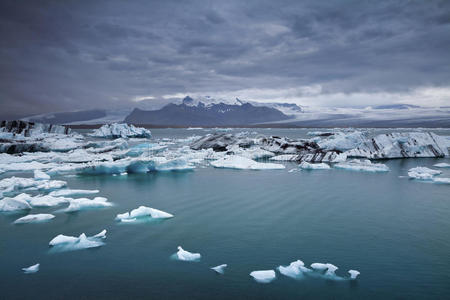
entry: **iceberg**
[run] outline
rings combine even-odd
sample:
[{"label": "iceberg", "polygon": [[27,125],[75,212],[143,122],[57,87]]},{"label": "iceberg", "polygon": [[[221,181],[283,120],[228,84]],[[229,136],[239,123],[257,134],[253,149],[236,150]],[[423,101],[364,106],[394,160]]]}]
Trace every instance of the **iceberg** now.
[{"label": "iceberg", "polygon": [[448,163],[440,163],[432,165],[435,167],[442,168],[450,168],[450,164]]},{"label": "iceberg", "polygon": [[299,168],[303,169],[304,170],[317,170],[330,169],[330,167],[328,164],[324,163],[314,163],[302,162],[301,164],[300,162]]},{"label": "iceberg", "polygon": [[324,271],[328,269],[328,264],[320,263],[312,263],[311,266],[311,268],[317,271]]},{"label": "iceberg", "polygon": [[243,157],[235,155],[230,155],[218,160],[210,162],[211,165],[217,168],[241,169],[255,170],[276,169],[285,169],[285,166],[281,164],[269,163],[263,163],[257,162],[248,158]]},{"label": "iceberg", "polygon": [[79,237],[67,236],[61,234],[52,239],[49,243],[49,246],[53,247],[54,251],[60,252],[67,251],[71,251],[84,249],[101,247],[105,244],[102,240],[106,238],[106,230],[103,231],[93,236],[87,237],[83,232]]},{"label": "iceberg", "polygon": [[55,216],[51,214],[29,214],[29,215],[22,217],[14,221],[14,224],[36,223],[38,223],[48,221],[54,218],[55,218]]},{"label": "iceberg", "polygon": [[39,170],[35,170],[34,173],[34,179],[37,180],[50,180],[50,176],[47,174]]},{"label": "iceberg", "polygon": [[31,209],[31,208],[30,204],[26,201],[21,199],[11,198],[5,198],[1,200],[0,201],[0,212],[11,212]]},{"label": "iceberg", "polygon": [[303,261],[299,260],[293,262],[288,266],[281,266],[281,265],[277,268],[280,273],[285,276],[293,278],[298,279],[303,277],[303,273],[310,272],[311,270],[305,267]]},{"label": "iceberg", "polygon": [[110,207],[113,205],[111,202],[108,202],[108,199],[104,197],[96,197],[93,199],[83,198],[75,199],[71,199],[70,202],[69,206],[62,211],[67,212],[74,212],[87,209],[94,209]]},{"label": "iceberg", "polygon": [[59,190],[50,192],[49,195],[55,197],[63,197],[74,196],[85,195],[96,194],[100,192],[99,190],[91,190],[71,189],[62,189],[64,190]]},{"label": "iceberg", "polygon": [[108,138],[112,139],[119,138],[151,138],[151,134],[150,130],[132,125],[130,125],[123,123],[121,124],[115,123],[109,124],[104,125],[98,129],[94,130],[94,132],[90,134],[90,136],[100,138]]},{"label": "iceberg", "polygon": [[223,264],[219,265],[215,267],[211,267],[211,269],[215,271],[216,273],[220,274],[224,274],[224,270],[227,266],[227,264]]},{"label": "iceberg", "polygon": [[116,215],[116,220],[118,220],[121,222],[131,222],[138,221],[138,219],[144,219],[144,220],[149,218],[156,219],[164,219],[171,218],[175,217],[172,214],[156,209],[144,206],[141,206],[135,209],[134,208],[131,212],[127,212],[120,214]]},{"label": "iceberg", "polygon": [[56,206],[70,202],[71,199],[69,198],[60,197],[56,197],[48,195],[43,195],[31,196],[27,194],[21,194],[17,196],[16,197],[16,198],[20,196],[21,198],[25,200],[33,207],[51,207]]},{"label": "iceberg", "polygon": [[22,269],[25,274],[30,274],[38,272],[40,267],[40,266],[39,262],[38,264],[33,265],[29,267],[23,268]]},{"label": "iceberg", "polygon": [[349,270],[348,273],[350,274],[350,278],[351,280],[355,280],[358,276],[359,274],[360,276],[360,272],[356,270]]},{"label": "iceberg", "polygon": [[433,180],[433,177],[442,173],[442,172],[438,170],[434,170],[426,167],[417,167],[409,169],[408,174],[409,177],[414,179],[421,180]]},{"label": "iceberg", "polygon": [[276,275],[274,270],[261,270],[259,271],[252,271],[250,274],[255,280],[256,281],[260,283],[269,283],[275,279],[276,279]]},{"label": "iceberg", "polygon": [[181,246],[177,246],[178,252],[176,253],[176,257],[178,260],[185,261],[197,262],[200,261],[201,257],[202,256],[198,253],[192,253],[183,249]]},{"label": "iceberg", "polygon": [[435,183],[442,184],[450,184],[450,178],[433,178],[433,182]]},{"label": "iceberg", "polygon": [[376,164],[371,162],[370,160],[362,160],[354,159],[346,162],[342,162],[335,164],[334,168],[356,171],[377,172],[387,172],[390,170],[389,169],[386,165],[379,163]]},{"label": "iceberg", "polygon": [[279,155],[271,157],[269,160],[276,161],[296,161],[298,157],[298,155],[294,154],[281,154],[283,155]]}]

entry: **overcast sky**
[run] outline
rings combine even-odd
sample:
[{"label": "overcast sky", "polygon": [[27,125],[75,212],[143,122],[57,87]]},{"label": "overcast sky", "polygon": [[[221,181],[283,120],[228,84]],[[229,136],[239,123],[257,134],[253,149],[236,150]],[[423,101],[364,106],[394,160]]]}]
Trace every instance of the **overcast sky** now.
[{"label": "overcast sky", "polygon": [[407,103],[428,106],[450,105],[450,1],[299,1],[102,1],[2,1],[0,5],[0,117],[20,116],[39,113],[97,108],[111,108],[136,105],[136,100],[202,95],[239,98],[256,101],[286,101],[311,106],[361,106],[397,103]]}]

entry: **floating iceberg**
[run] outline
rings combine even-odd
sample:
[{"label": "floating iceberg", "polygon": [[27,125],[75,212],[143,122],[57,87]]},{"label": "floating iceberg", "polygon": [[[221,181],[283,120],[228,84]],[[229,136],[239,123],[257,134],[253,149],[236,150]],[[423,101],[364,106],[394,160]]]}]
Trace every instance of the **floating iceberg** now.
[{"label": "floating iceberg", "polygon": [[71,189],[62,189],[64,190],[59,190],[50,192],[49,195],[55,197],[64,197],[73,196],[86,195],[95,194],[99,193],[99,190],[91,190]]},{"label": "floating iceberg", "polygon": [[200,261],[201,257],[202,256],[198,253],[192,253],[183,249],[181,246],[177,246],[178,252],[176,253],[176,257],[178,260],[185,261],[197,262]]},{"label": "floating iceberg", "polygon": [[151,134],[150,130],[144,129],[146,128],[137,127],[123,123],[123,124],[114,123],[112,124],[108,124],[104,125],[98,129],[94,130],[95,131],[89,135],[93,137],[104,138],[151,138]]},{"label": "floating iceberg", "polygon": [[235,155],[231,155],[215,161],[213,161],[209,164],[217,168],[243,169],[255,170],[274,169],[283,169],[286,167],[282,164],[268,163],[262,163],[243,157]]},{"label": "floating iceberg", "polygon": [[29,214],[29,215],[22,217],[14,221],[14,224],[36,223],[38,223],[48,221],[54,218],[55,218],[55,216],[51,214]]},{"label": "floating iceberg", "polygon": [[409,177],[414,179],[423,180],[433,180],[433,177],[442,173],[442,172],[438,170],[434,170],[426,167],[417,167],[409,169],[408,174]]},{"label": "floating iceberg", "polygon": [[288,266],[280,266],[277,268],[280,273],[284,275],[289,277],[298,279],[303,277],[303,273],[310,272],[311,270],[305,267],[303,261],[299,260],[293,262]]},{"label": "floating iceberg", "polygon": [[256,281],[260,283],[269,283],[275,279],[276,279],[276,275],[274,270],[261,270],[259,271],[252,271],[250,274],[255,280]]},{"label": "floating iceberg", "polygon": [[330,167],[328,164],[324,163],[314,163],[302,162],[301,164],[300,162],[299,168],[306,170],[317,170],[330,169]]},{"label": "floating iceberg", "polygon": [[39,262],[38,264],[33,265],[29,267],[23,268],[22,269],[25,274],[30,274],[38,272],[40,267],[40,266]]},{"label": "floating iceberg", "polygon": [[83,198],[75,199],[71,199],[70,202],[69,206],[62,211],[67,212],[74,212],[87,209],[94,209],[110,207],[113,205],[111,202],[108,202],[108,199],[104,197],[96,197],[93,199]]},{"label": "floating iceberg", "polygon": [[435,167],[442,168],[450,168],[450,164],[448,163],[440,163],[432,165]]},{"label": "floating iceberg", "polygon": [[47,174],[39,170],[35,170],[34,173],[34,179],[39,180],[50,180],[50,176]]},{"label": "floating iceberg", "polygon": [[284,154],[282,155],[278,155],[270,158],[270,160],[275,161],[296,161],[298,157],[298,155],[294,154]]},{"label": "floating iceberg", "polygon": [[433,178],[433,182],[435,183],[442,184],[450,184],[450,178]]},{"label": "floating iceberg", "polygon": [[0,201],[0,212],[11,212],[23,210],[27,210],[31,209],[31,208],[30,204],[26,201],[18,198],[5,198],[1,200]]},{"label": "floating iceberg", "polygon": [[360,276],[360,272],[356,270],[349,270],[348,273],[350,274],[350,278],[351,280],[355,280],[358,276],[359,274]]},{"label": "floating iceberg", "polygon": [[377,172],[387,172],[390,170],[389,169],[386,165],[379,163],[376,164],[371,162],[370,160],[362,160],[355,159],[345,162],[338,163],[334,166],[335,168],[355,171]]},{"label": "floating iceberg", "polygon": [[227,264],[222,264],[215,267],[210,268],[216,272],[216,273],[220,274],[224,274],[224,270],[227,266]]},{"label": "floating iceberg", "polygon": [[324,271],[328,269],[328,264],[320,263],[312,263],[311,266],[311,268],[317,271]]},{"label": "floating iceberg", "polygon": [[49,243],[49,246],[53,247],[54,251],[58,251],[60,252],[65,251],[69,251],[100,247],[106,244],[102,240],[106,238],[106,230],[103,231],[93,236],[87,237],[83,232],[79,237],[67,236],[61,234],[52,239]]},{"label": "floating iceberg", "polygon": [[121,222],[133,222],[144,219],[144,220],[149,218],[156,219],[165,219],[174,217],[172,214],[156,209],[144,206],[141,206],[135,209],[134,209],[130,212],[123,213],[116,216],[116,220],[118,220]]}]

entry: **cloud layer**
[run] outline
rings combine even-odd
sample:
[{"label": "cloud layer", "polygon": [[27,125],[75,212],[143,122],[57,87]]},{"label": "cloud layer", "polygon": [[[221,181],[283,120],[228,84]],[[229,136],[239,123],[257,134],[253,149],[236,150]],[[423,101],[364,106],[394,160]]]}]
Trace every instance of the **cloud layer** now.
[{"label": "cloud layer", "polygon": [[390,103],[409,103],[429,106],[450,105],[450,1],[425,1],[87,1],[2,1],[0,5],[0,87],[1,117],[38,113],[108,107],[120,107],[133,105],[141,98],[158,99],[187,94],[198,95],[214,95],[260,101],[285,101],[314,106],[360,106]]}]

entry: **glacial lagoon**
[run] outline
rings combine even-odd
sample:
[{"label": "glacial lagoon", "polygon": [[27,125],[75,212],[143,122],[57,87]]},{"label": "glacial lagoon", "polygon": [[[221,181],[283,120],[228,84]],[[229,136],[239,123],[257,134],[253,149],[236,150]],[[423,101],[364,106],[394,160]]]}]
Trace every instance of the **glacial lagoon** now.
[{"label": "glacial lagoon", "polygon": [[[377,160],[373,162],[385,164],[390,171],[384,172],[352,171],[333,167],[322,170],[301,170],[296,162],[257,159],[258,163],[281,163],[285,169],[241,170],[212,167],[209,160],[192,159],[194,168],[121,174],[87,174],[56,172],[51,174],[51,180],[65,181],[69,189],[98,190],[98,194],[73,197],[105,197],[113,206],[64,212],[65,204],[48,208],[32,207],[31,214],[54,214],[54,218],[40,223],[14,224],[15,220],[28,214],[22,211],[4,212],[0,214],[0,276],[1,298],[12,299],[46,298],[51,299],[108,298],[117,299],[167,299],[172,298],[195,299],[282,299],[301,298],[350,299],[437,298],[450,294],[450,235],[450,185],[408,178],[408,171],[416,166],[428,167],[443,172],[437,177],[450,178],[450,168],[435,168],[434,164],[450,162],[449,157]],[[84,232],[89,238],[105,229],[107,233],[102,246],[74,251],[53,251],[48,242],[60,234],[77,237]],[[155,144],[166,142],[168,149],[215,131],[202,129],[152,129],[152,137],[148,142]],[[330,263],[338,267],[335,277],[327,277],[320,273],[306,274],[296,279],[282,275],[276,267],[285,266],[299,259],[309,268],[312,263]],[[175,215],[167,219],[152,219],[142,222],[119,222],[115,216],[139,207],[147,206]],[[227,130],[234,134],[245,131],[253,135],[272,135],[294,138],[311,138],[306,134],[314,129],[252,129]],[[178,246],[202,256],[197,262],[181,261],[173,258]],[[276,278],[268,283],[257,282],[248,274],[258,270],[274,270]],[[12,170],[0,174],[0,180],[14,176],[32,178],[33,171]],[[39,272],[24,275],[22,268],[40,263]],[[361,273],[356,280],[350,280],[347,271],[354,269]],[[209,268],[227,264],[222,275]],[[441,136],[450,136],[450,130],[430,130]],[[412,130],[370,130],[375,134]],[[145,141],[130,140],[130,148]],[[149,150],[144,156],[162,155]],[[30,191],[31,196],[42,192]]]}]

